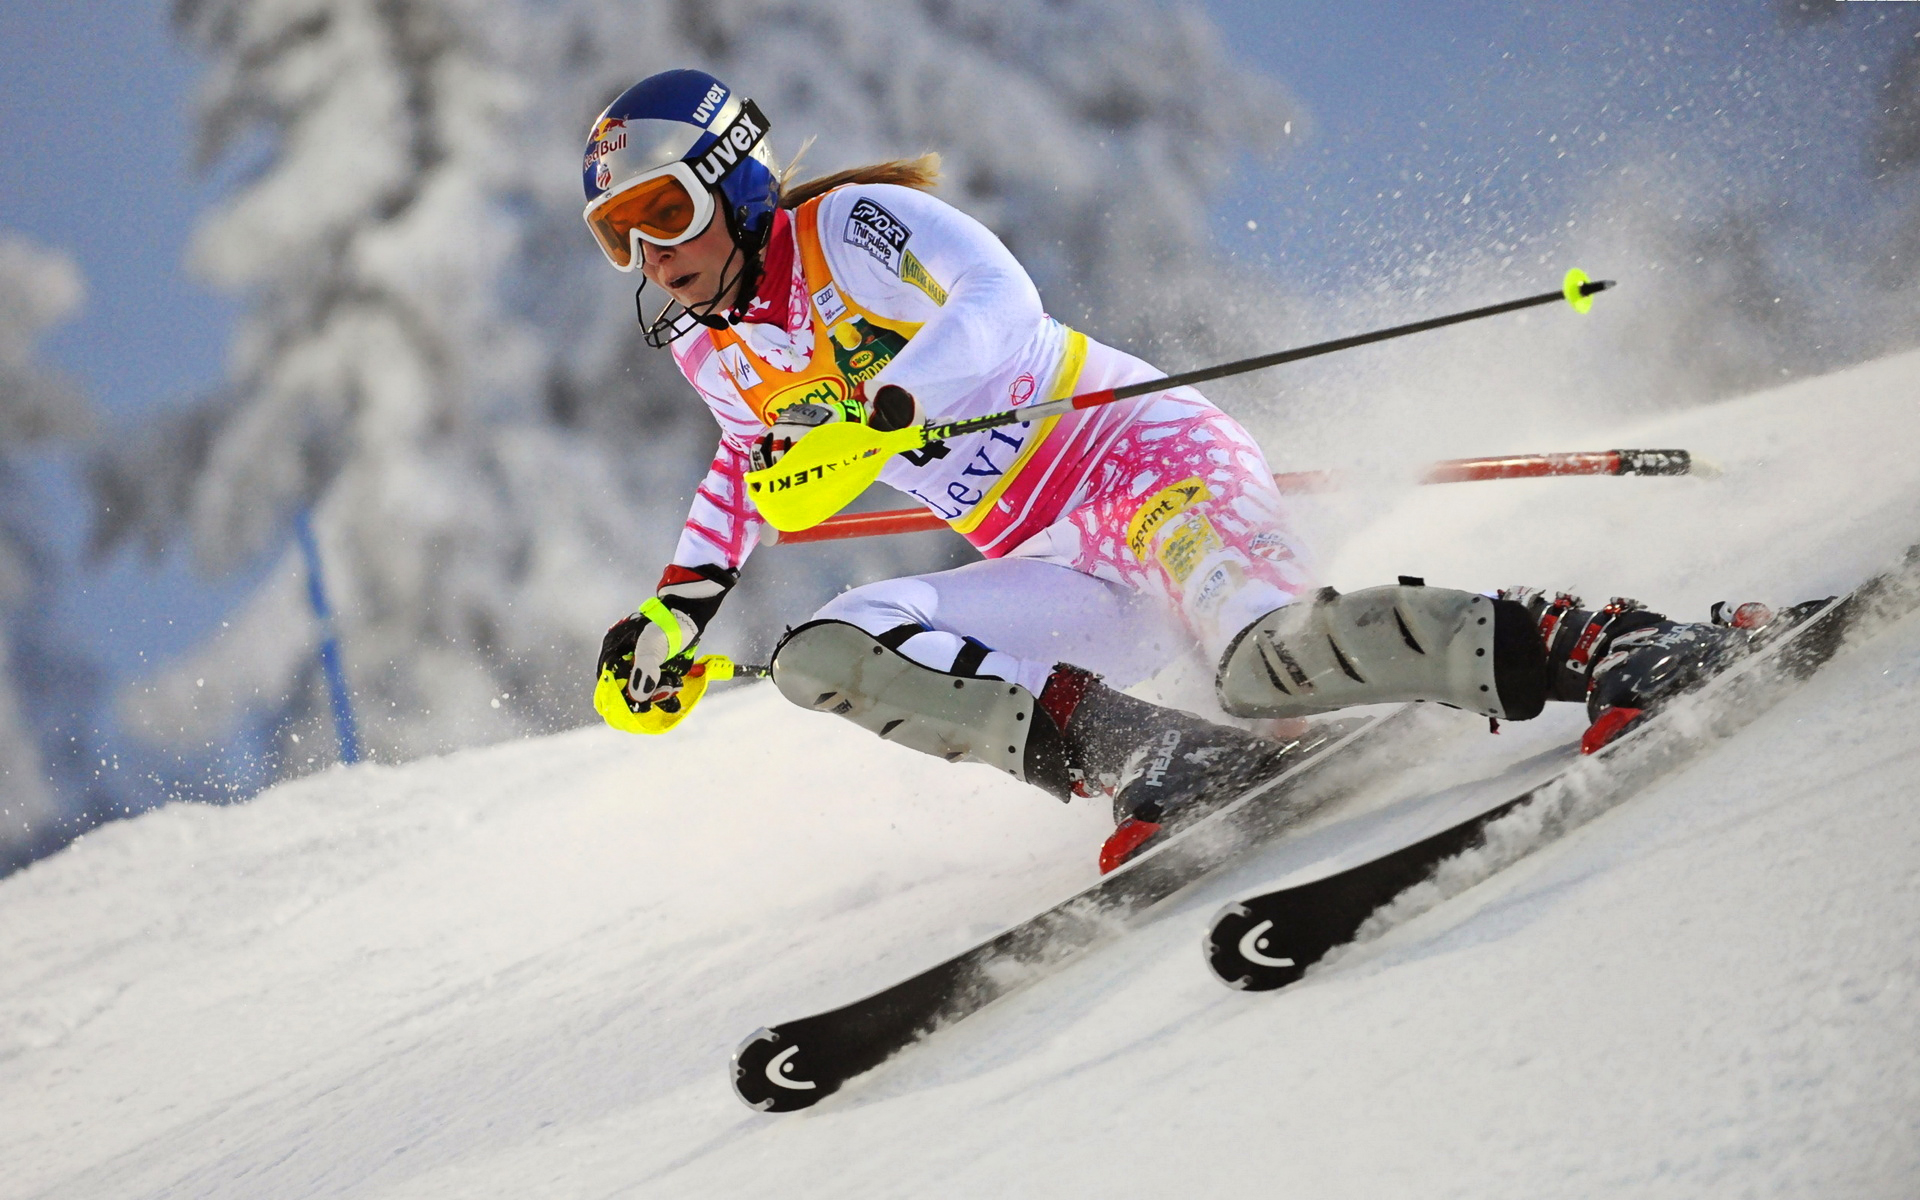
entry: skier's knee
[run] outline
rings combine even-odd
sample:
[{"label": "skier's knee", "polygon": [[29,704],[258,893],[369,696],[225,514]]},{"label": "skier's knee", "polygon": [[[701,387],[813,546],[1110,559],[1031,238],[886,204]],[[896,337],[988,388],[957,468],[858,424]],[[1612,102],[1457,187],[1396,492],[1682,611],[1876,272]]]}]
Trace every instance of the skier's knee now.
[{"label": "skier's knee", "polygon": [[946,666],[955,674],[975,675],[988,649],[974,640],[934,628],[931,622],[936,599],[933,589],[917,579],[883,580],[844,592],[830,600],[815,613],[813,620],[845,623],[868,634],[888,650],[900,652],[920,664]]},{"label": "skier's knee", "polygon": [[928,626],[937,597],[932,587],[917,579],[906,578],[879,581],[848,590],[832,598],[814,614],[814,620],[837,621],[852,625],[876,636],[907,625]]},{"label": "skier's knee", "polygon": [[1014,682],[964,673],[935,670],[908,658],[886,639],[847,622],[832,619],[811,621],[787,633],[772,657],[772,676],[782,695],[800,706],[841,716],[887,740],[952,761],[982,761],[1025,781],[1059,790],[1039,761],[1056,757],[1044,743],[1053,730],[1044,713],[1037,713],[1034,694]]},{"label": "skier's knee", "polygon": [[1273,611],[1245,628],[1226,649],[1215,681],[1219,700],[1228,713],[1245,717],[1299,716],[1359,704],[1427,700],[1505,719],[1524,720],[1540,714],[1547,696],[1546,663],[1536,625],[1521,603],[1415,583],[1341,594],[1328,587],[1310,598]]}]

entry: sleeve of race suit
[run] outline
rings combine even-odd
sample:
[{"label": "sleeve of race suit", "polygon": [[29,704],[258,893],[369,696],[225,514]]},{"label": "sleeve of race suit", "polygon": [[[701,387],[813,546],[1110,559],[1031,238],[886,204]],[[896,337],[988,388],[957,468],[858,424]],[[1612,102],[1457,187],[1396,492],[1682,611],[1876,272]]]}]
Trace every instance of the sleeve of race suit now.
[{"label": "sleeve of race suit", "polygon": [[673,565],[689,568],[711,566],[737,571],[757,544],[761,521],[750,499],[743,477],[748,468],[748,452],[729,437],[723,435],[709,470],[696,490],[672,560]]},{"label": "sleeve of race suit", "polygon": [[755,543],[760,522],[748,503],[743,478],[747,454],[723,435],[715,460],[696,492],[673,559],[665,569],[656,588],[656,597],[681,620],[680,635],[689,649],[712,622],[728,592],[738,580],[739,569]]},{"label": "sleeve of race suit", "polygon": [[1045,315],[1039,294],[1022,266],[992,232],[973,218],[919,190],[895,185],[854,185],[831,191],[818,208],[820,242],[834,277],[848,289],[852,300],[880,317],[923,325],[905,348],[865,386],[870,397],[884,384],[895,384],[916,395],[928,417],[940,417],[990,379],[1037,334]]}]

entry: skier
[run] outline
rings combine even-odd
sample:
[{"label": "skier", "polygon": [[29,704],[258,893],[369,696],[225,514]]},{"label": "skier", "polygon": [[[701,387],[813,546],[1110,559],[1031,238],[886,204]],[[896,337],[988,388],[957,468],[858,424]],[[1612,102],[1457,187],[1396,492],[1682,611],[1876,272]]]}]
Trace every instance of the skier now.
[{"label": "skier", "polygon": [[[869,584],[841,594],[783,637],[771,659],[775,684],[794,703],[843,716],[891,741],[950,759],[987,762],[1058,797],[1113,793],[1116,828],[1100,854],[1106,871],[1284,759],[1292,746],[1120,692],[1196,647],[1215,664],[1220,702],[1235,717],[1294,717],[1356,704],[1425,699],[1512,721],[1536,716],[1549,698],[1588,703],[1596,746],[1741,647],[1765,619],[1754,606],[1729,625],[1679,625],[1622,600],[1597,609],[1523,590],[1490,597],[1413,581],[1343,595],[1314,585],[1314,569],[1260,448],[1242,427],[1189,387],[961,437],[892,459],[879,477],[948,521],[985,559],[950,571]],[[667,348],[721,425],[720,445],[655,595],[606,633],[595,706],[617,728],[655,707],[674,713],[696,648],[755,545],[760,525],[742,475],[772,464],[812,429],[847,420],[889,431],[927,420],[952,420],[1161,377],[1151,365],[1052,320],[1023,268],[984,226],[933,197],[937,157],[879,163],[795,185],[775,169],[761,110],[705,72],[678,69],[645,79],[615,99],[594,123],[584,158],[585,222],[616,269],[640,272],[667,297],[643,328],[650,346]]]}]

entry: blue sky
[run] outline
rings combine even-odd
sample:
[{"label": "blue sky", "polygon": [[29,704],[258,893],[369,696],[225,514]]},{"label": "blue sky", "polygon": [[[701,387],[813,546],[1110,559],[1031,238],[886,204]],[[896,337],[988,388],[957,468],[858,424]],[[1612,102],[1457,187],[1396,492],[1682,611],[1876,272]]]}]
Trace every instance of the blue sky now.
[{"label": "blue sky", "polygon": [[187,103],[198,66],[177,46],[165,24],[166,6],[156,0],[25,0],[0,7],[0,92],[5,118],[0,135],[0,225],[65,250],[79,260],[90,290],[86,313],[51,339],[53,357],[82,378],[109,415],[135,412],[217,381],[233,307],[191,281],[181,261],[196,213],[213,192],[190,171],[191,118]]}]

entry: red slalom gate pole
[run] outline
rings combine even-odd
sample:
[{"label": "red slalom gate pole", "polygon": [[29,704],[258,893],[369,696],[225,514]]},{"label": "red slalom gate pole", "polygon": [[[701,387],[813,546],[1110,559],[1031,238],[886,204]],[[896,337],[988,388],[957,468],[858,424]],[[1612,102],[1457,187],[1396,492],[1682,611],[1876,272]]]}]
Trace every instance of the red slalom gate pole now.
[{"label": "red slalom gate pole", "polygon": [[864,513],[844,513],[831,517],[807,530],[783,532],[775,530],[771,525],[763,527],[760,544],[772,543],[782,545],[929,531],[947,528],[947,522],[926,509],[903,509]]},{"label": "red slalom gate pole", "polygon": [[1672,476],[1691,474],[1693,467],[1692,457],[1687,450],[1622,450],[1520,455],[1463,460],[1448,460],[1437,463],[1423,476],[1421,482],[1429,484],[1559,476],[1606,475]]},{"label": "red slalom gate pole", "polygon": [[[1606,451],[1530,454],[1443,460],[1430,467],[1418,482],[1433,484],[1548,477],[1614,475],[1673,476],[1690,474],[1693,466],[1690,452],[1680,449],[1623,449]],[[923,508],[836,515],[805,531],[780,532],[767,525],[762,532],[762,544],[786,545],[938,530],[948,527],[945,521]],[[1331,471],[1276,473],[1274,479],[1282,493],[1301,494],[1334,490],[1342,484],[1341,476]]]}]

